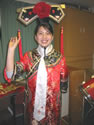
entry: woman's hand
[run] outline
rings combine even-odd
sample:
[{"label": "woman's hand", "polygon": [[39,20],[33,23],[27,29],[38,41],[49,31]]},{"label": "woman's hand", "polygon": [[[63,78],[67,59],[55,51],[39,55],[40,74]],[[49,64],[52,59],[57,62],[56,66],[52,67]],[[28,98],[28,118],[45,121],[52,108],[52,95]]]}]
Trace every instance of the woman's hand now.
[{"label": "woman's hand", "polygon": [[9,49],[15,50],[15,49],[19,43],[20,39],[21,38],[17,39],[17,37],[11,37],[10,41],[9,42]]}]

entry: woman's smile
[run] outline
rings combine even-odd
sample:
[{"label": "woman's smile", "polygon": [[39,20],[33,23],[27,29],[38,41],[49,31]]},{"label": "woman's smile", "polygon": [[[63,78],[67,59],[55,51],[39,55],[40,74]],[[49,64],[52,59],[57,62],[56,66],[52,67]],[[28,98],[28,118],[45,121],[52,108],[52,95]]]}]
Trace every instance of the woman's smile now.
[{"label": "woman's smile", "polygon": [[53,40],[53,36],[48,29],[46,29],[42,26],[41,26],[38,31],[35,37],[35,39],[38,43],[40,45],[43,47],[47,47],[52,41]]}]

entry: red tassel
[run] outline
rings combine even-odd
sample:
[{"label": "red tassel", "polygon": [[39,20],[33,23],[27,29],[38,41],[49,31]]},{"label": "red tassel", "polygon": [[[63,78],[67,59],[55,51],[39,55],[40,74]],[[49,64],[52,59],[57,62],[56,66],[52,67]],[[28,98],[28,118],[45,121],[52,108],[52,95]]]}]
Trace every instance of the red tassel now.
[{"label": "red tassel", "polygon": [[61,28],[61,38],[60,47],[60,51],[62,55],[64,55],[64,51],[63,44],[63,25]]},{"label": "red tassel", "polygon": [[19,45],[19,53],[20,61],[23,57],[22,50],[22,46],[21,35],[20,28],[18,31],[18,38],[20,38]]}]

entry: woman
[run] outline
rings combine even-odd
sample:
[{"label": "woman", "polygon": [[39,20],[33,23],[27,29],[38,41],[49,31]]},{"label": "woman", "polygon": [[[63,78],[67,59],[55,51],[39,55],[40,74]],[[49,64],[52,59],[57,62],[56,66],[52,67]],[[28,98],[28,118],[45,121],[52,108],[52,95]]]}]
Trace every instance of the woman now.
[{"label": "woman", "polygon": [[41,22],[43,23],[38,24],[35,30],[35,40],[36,40],[38,44],[38,48],[31,51],[25,53],[23,59],[19,61],[21,62],[16,62],[15,67],[14,69],[14,55],[15,49],[17,46],[20,40],[20,37],[19,39],[15,38],[12,38],[9,43],[7,60],[6,64],[6,68],[5,72],[8,74],[4,77],[8,80],[9,79],[12,80],[20,79],[19,78],[23,72],[27,72],[28,82],[28,87],[29,87],[32,94],[32,97],[28,105],[29,120],[29,124],[32,125],[59,125],[60,123],[60,87],[63,92],[66,92],[67,88],[67,77],[68,75],[67,68],[66,66],[64,57],[58,52],[54,49],[51,43],[53,39],[53,30],[50,24],[49,23],[45,23]]}]

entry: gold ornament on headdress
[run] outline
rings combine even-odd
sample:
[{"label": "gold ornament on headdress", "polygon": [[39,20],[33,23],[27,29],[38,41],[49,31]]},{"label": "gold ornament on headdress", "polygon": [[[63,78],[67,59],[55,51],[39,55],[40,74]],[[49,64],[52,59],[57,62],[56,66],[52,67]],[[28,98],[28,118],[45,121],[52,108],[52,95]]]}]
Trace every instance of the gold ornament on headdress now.
[{"label": "gold ornament on headdress", "polygon": [[[50,7],[50,12],[48,17],[55,21],[55,22],[60,23],[60,22],[63,18],[65,15],[63,9],[65,9],[65,4],[55,5],[51,5],[47,4],[44,2],[40,2],[38,3],[39,7],[39,11],[42,12],[43,15],[43,13],[42,9],[44,9],[44,16],[47,11],[47,9],[46,5],[49,5]],[[19,12],[18,20],[20,20],[23,24],[27,25],[34,21],[35,19],[40,18],[37,13],[36,15],[33,11],[33,10],[36,5],[35,6],[31,6],[17,9],[18,14]]]}]

